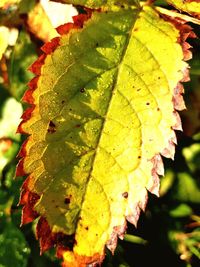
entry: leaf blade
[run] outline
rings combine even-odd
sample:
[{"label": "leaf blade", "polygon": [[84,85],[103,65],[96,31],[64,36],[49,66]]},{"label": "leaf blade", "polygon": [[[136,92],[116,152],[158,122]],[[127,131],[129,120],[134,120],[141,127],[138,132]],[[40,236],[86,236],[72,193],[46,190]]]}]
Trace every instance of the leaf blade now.
[{"label": "leaf blade", "polygon": [[[117,236],[123,237],[126,226],[125,218],[136,225],[139,215],[140,209],[144,209],[147,201],[147,190],[158,195],[159,183],[158,175],[164,174],[160,153],[173,158],[175,137],[173,128],[180,128],[180,123],[175,115],[173,98],[175,87],[179,105],[182,101],[180,89],[177,85],[183,77],[188,65],[183,62],[183,51],[178,41],[179,31],[172,23],[164,21],[151,7],[145,7],[143,11],[128,8],[115,9],[106,13],[94,12],[90,20],[86,22],[82,30],[75,30],[76,23],[81,17],[75,18],[75,26],[70,25],[64,26],[64,30],[71,28],[70,34],[63,35],[43,48],[47,55],[39,59],[34,66],[41,66],[37,71],[38,78],[31,83],[31,94],[25,95],[34,108],[27,120],[26,116],[20,127],[21,131],[27,132],[30,136],[22,154],[25,158],[20,166],[29,176],[22,189],[22,204],[36,212],[46,220],[38,228],[39,237],[45,249],[57,242],[57,236],[60,232],[73,238],[72,242],[63,247],[58,244],[58,251],[62,256],[66,264],[80,264],[84,265],[97,261],[102,261],[105,244],[112,250],[116,248]],[[34,201],[27,202],[25,195],[37,194]],[[41,232],[45,224],[49,225],[48,236]],[[147,27],[151,34],[144,34]],[[24,209],[25,218],[28,209]],[[166,50],[169,56],[166,61]],[[160,47],[156,45],[160,40]]]}]

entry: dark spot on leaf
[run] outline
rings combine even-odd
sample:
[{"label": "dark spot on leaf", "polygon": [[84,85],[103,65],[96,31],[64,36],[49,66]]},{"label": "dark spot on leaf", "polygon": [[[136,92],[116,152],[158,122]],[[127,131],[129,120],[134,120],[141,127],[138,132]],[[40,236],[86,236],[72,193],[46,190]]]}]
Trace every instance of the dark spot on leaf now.
[{"label": "dark spot on leaf", "polygon": [[138,159],[141,159],[141,156],[138,156]]},{"label": "dark spot on leaf", "polygon": [[141,89],[142,88],[138,88],[137,91],[139,92]]},{"label": "dark spot on leaf", "polygon": [[160,111],[160,108],[157,108],[157,111]]},{"label": "dark spot on leaf", "polygon": [[124,198],[128,198],[128,192],[124,192],[123,194],[122,192],[122,195]]},{"label": "dark spot on leaf", "polygon": [[65,102],[63,99],[61,103],[64,104]]},{"label": "dark spot on leaf", "polygon": [[87,226],[86,225],[85,230],[88,230],[90,228]]},{"label": "dark spot on leaf", "polygon": [[70,204],[70,198],[65,198],[64,203],[66,204]]},{"label": "dark spot on leaf", "polygon": [[80,128],[81,126],[82,125],[78,124],[74,126],[77,128]]},{"label": "dark spot on leaf", "polygon": [[81,93],[84,93],[85,91],[84,87],[83,89],[82,87],[80,90]]},{"label": "dark spot on leaf", "polygon": [[96,43],[96,47],[100,46],[98,45],[100,44]]},{"label": "dark spot on leaf", "polygon": [[56,132],[56,126],[51,120],[49,123],[48,131],[47,129],[48,133],[52,133],[51,134]]},{"label": "dark spot on leaf", "polygon": [[162,77],[158,77],[159,81],[161,78]]},{"label": "dark spot on leaf", "polygon": [[70,204],[72,195],[70,195],[70,196],[65,198],[64,203],[66,204]]},{"label": "dark spot on leaf", "polygon": [[136,28],[135,27],[134,32],[137,32],[138,30],[138,28]]},{"label": "dark spot on leaf", "polygon": [[146,105],[150,105],[149,101],[148,103],[147,101]]}]

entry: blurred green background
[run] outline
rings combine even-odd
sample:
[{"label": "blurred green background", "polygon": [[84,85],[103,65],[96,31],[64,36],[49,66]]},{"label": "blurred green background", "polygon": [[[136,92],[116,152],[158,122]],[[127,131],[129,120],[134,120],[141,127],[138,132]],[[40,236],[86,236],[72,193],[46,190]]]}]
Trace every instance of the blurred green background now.
[{"label": "blurred green background", "polygon": [[[129,224],[124,240],[119,242],[114,256],[106,250],[106,258],[102,267],[145,267],[149,266],[160,267],[200,267],[200,157],[200,39],[189,40],[192,46],[193,58],[190,62],[191,68],[191,81],[185,84],[185,97],[187,111],[181,112],[184,132],[177,132],[178,144],[174,161],[164,159],[165,167],[165,176],[161,178],[160,199],[149,193],[149,201],[145,213],[141,214],[137,229]],[[53,249],[40,256],[39,245],[35,238],[35,228],[36,222],[20,227],[21,208],[18,204],[20,189],[24,178],[15,178],[15,167],[17,163],[16,156],[25,137],[15,133],[20,120],[20,116],[26,106],[20,102],[22,96],[32,75],[27,69],[40,53],[39,47],[55,34],[51,20],[52,13],[45,15],[46,10],[35,0],[13,0],[7,1],[1,0],[0,5],[0,47],[2,35],[5,39],[5,30],[9,37],[0,62],[0,267],[33,267],[60,266],[60,262],[54,256],[55,252]],[[200,26],[192,25],[197,36],[200,37]],[[70,13],[74,15],[76,11],[69,8],[66,16],[70,17]],[[161,6],[166,6],[163,1],[158,1]],[[39,28],[41,34],[37,34]]]}]

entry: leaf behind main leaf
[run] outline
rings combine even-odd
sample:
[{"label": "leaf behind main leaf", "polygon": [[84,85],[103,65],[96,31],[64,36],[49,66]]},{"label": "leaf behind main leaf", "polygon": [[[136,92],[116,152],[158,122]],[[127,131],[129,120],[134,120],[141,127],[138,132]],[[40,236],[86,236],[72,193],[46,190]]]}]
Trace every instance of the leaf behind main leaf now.
[{"label": "leaf behind main leaf", "polygon": [[177,8],[178,10],[186,12],[194,16],[200,17],[200,2],[197,0],[183,0],[185,1],[179,0],[167,0],[167,2]]},{"label": "leaf behind main leaf", "polygon": [[[30,221],[41,215],[38,225],[38,236],[43,251],[54,244],[58,245],[58,254],[64,258],[64,266],[85,266],[90,263],[101,262],[104,256],[105,245],[114,252],[118,236],[123,237],[126,226],[126,219],[136,225],[140,211],[146,207],[147,190],[158,195],[159,183],[158,174],[163,175],[163,168],[160,153],[165,156],[173,157],[176,138],[173,129],[181,129],[179,118],[173,107],[180,109],[184,106],[179,81],[183,79],[188,65],[183,62],[183,51],[178,41],[180,33],[173,23],[165,21],[151,8],[136,9],[132,6],[123,6],[104,12],[94,12],[90,15],[81,15],[74,18],[74,24],[68,24],[58,29],[62,35],[43,47],[44,54],[31,68],[37,76],[30,83],[30,88],[23,98],[33,106],[25,112],[19,130],[30,135],[19,154],[25,158],[19,163],[17,174],[30,174],[22,187],[21,204],[25,204],[23,211],[22,224]],[[83,19],[87,19],[83,26],[81,23]]]},{"label": "leaf behind main leaf", "polygon": [[70,4],[77,6],[82,6],[94,9],[97,8],[101,8],[103,7],[110,8],[112,9],[114,5],[124,7],[124,5],[134,5],[139,6],[139,1],[137,0],[119,0],[121,1],[115,0],[98,0],[94,1],[88,0],[52,0],[52,1],[65,3]]}]

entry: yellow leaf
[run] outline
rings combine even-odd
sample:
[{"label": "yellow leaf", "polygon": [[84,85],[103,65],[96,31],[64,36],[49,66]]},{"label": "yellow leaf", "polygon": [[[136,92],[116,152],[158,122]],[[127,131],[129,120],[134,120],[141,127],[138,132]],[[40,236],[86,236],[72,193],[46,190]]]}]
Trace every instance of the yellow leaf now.
[{"label": "yellow leaf", "polygon": [[54,28],[53,27],[48,17],[41,4],[39,2],[28,14],[28,18],[27,23],[31,32],[37,36],[40,39],[45,42],[46,42],[58,35],[58,34]]},{"label": "yellow leaf", "polygon": [[0,8],[6,8],[10,6],[15,4],[19,4],[21,0],[1,0],[0,3]]},{"label": "yellow leaf", "polygon": [[167,2],[175,7],[180,10],[186,12],[190,14],[195,15],[198,17],[200,16],[200,2],[197,0],[167,0]]},{"label": "yellow leaf", "polygon": [[0,27],[0,59],[1,59],[8,45],[9,37],[9,29],[7,27],[1,26]]},{"label": "yellow leaf", "polygon": [[28,17],[28,21],[27,22],[29,26],[31,32],[35,34],[38,38],[45,42],[46,42],[57,36],[58,36],[58,34],[55,28],[59,26],[68,22],[72,21],[72,16],[77,14],[75,13],[77,13],[75,9],[70,5],[63,4],[59,3],[54,3],[50,2],[47,0],[42,0],[40,4],[39,2],[30,13],[29,11]]}]

